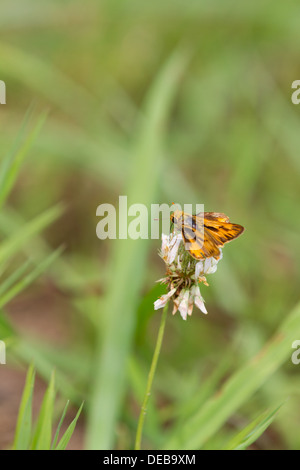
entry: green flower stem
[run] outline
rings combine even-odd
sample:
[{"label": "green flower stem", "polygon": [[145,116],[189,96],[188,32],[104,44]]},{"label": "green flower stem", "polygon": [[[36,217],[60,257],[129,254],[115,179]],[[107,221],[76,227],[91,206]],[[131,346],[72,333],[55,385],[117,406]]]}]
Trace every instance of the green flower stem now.
[{"label": "green flower stem", "polygon": [[163,310],[163,311],[159,328],[157,340],[150,369],[148,376],[147,385],[145,394],[139,417],[135,443],[135,450],[141,450],[141,445],[142,435],[145,417],[147,412],[147,407],[151,392],[152,385],[155,373],[160,352],[163,338],[167,315],[169,302],[168,301]]}]

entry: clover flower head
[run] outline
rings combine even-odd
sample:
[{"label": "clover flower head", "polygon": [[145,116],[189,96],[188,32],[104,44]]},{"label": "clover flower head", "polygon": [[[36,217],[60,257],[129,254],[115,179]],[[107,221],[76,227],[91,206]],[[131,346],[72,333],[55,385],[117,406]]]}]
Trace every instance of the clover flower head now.
[{"label": "clover flower head", "polygon": [[214,273],[217,269],[217,265],[222,256],[222,250],[218,259],[211,257],[205,258],[199,261],[193,258],[185,248],[181,233],[172,232],[168,235],[163,234],[160,255],[166,266],[166,276],[158,281],[168,286],[168,292],[153,303],[156,310],[164,307],[171,297],[173,301],[173,314],[179,311],[182,318],[186,320],[192,313],[194,305],[205,314],[208,314],[201,294],[199,284],[202,282],[208,286],[205,275]]}]

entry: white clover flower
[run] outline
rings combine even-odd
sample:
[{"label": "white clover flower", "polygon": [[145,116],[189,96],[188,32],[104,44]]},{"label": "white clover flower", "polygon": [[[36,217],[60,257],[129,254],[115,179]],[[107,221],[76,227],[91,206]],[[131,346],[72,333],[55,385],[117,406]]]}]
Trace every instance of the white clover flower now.
[{"label": "white clover flower", "polygon": [[162,237],[161,257],[164,259],[165,263],[169,265],[172,264],[175,259],[180,245],[182,240],[182,235],[180,234],[170,233],[172,234],[168,235],[163,234]]},{"label": "white clover flower", "polygon": [[173,312],[173,316],[178,310],[185,321],[192,313],[194,305],[204,314],[208,314],[201,295],[199,284],[202,282],[208,286],[205,275],[214,273],[217,269],[217,265],[222,256],[222,252],[220,249],[220,257],[217,259],[213,257],[206,258],[199,261],[193,258],[184,247],[182,235],[173,232],[169,235],[162,234],[162,244],[160,254],[166,265],[166,277],[157,281],[168,285],[169,291],[153,303],[156,310],[164,307],[171,297],[174,305]]},{"label": "white clover flower", "polygon": [[220,250],[219,248],[220,254],[219,260],[213,257],[205,258],[201,261],[197,262],[195,270],[195,277],[198,278],[203,275],[206,274],[211,274],[215,272],[216,272],[218,262],[222,259],[223,255],[221,248]]},{"label": "white clover flower", "polygon": [[198,285],[194,285],[192,288],[194,303],[198,308],[201,311],[205,314],[207,314],[208,313],[204,304],[204,300],[201,295],[199,286]]},{"label": "white clover flower", "polygon": [[181,296],[181,300],[179,302],[178,309],[183,319],[186,320],[189,309],[189,296],[190,294],[189,289],[183,289],[180,294],[179,299]]},{"label": "white clover flower", "polygon": [[164,307],[169,299],[170,298],[171,298],[176,291],[176,288],[172,288],[167,294],[162,295],[159,299],[154,302],[154,309],[156,310]]}]

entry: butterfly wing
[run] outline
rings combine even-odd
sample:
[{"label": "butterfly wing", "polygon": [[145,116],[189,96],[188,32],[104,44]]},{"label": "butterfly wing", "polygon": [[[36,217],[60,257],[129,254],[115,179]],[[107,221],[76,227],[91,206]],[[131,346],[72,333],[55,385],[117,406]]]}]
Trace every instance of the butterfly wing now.
[{"label": "butterfly wing", "polygon": [[220,213],[204,213],[204,229],[205,235],[209,235],[211,239],[215,242],[217,246],[222,246],[226,243],[238,237],[244,231],[244,227],[240,225],[229,222],[229,218],[224,214]]},{"label": "butterfly wing", "polygon": [[189,252],[195,259],[201,259],[211,257],[219,257],[220,253],[219,249],[210,236],[206,234],[203,214],[198,214],[197,216],[184,213],[182,224],[182,234],[185,246],[185,247]]},{"label": "butterfly wing", "polygon": [[196,259],[201,259],[209,257],[215,257],[217,260],[220,256],[220,248],[226,243],[238,237],[245,229],[241,225],[230,223],[228,218],[224,213],[206,212],[193,216],[187,215],[184,221],[184,227],[182,231],[183,236],[188,252]]},{"label": "butterfly wing", "polygon": [[204,231],[195,229],[190,227],[185,226],[182,230],[182,234],[185,246],[193,258],[200,259],[211,257],[219,257],[220,253],[218,248],[210,237],[210,236],[205,233],[205,227]]}]

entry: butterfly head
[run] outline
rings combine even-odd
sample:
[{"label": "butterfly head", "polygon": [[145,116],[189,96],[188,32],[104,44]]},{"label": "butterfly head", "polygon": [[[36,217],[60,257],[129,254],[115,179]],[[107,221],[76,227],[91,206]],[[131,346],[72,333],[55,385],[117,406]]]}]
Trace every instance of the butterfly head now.
[{"label": "butterfly head", "polygon": [[179,228],[183,226],[183,212],[179,210],[175,210],[170,216],[171,223],[175,225],[173,226]]}]

